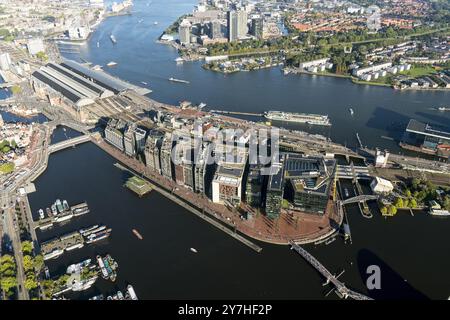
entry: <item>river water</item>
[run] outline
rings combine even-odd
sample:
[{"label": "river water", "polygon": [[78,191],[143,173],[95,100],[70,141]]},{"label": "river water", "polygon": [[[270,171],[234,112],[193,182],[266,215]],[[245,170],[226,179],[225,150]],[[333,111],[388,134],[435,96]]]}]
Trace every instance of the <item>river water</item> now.
[{"label": "river water", "polygon": [[[47,263],[53,276],[64,271],[66,266],[97,254],[110,253],[119,263],[118,281],[113,284],[100,279],[92,289],[70,297],[83,299],[98,293],[108,294],[131,283],[141,299],[190,298],[229,298],[322,299],[329,288],[320,286],[323,281],[316,271],[286,246],[262,244],[263,252],[256,253],[155,192],[140,198],[122,186],[127,175],[113,165],[117,161],[89,142],[51,155],[48,168],[36,181],[37,192],[29,195],[31,207],[36,216],[38,209],[47,207],[58,198],[67,200],[71,205],[87,200],[92,213],[74,219],[65,225],[37,234],[41,241],[94,224],[105,224],[113,229],[112,236],[106,241],[71,252]],[[196,102],[204,101],[214,108],[222,107],[229,110],[261,111],[269,109],[329,113],[334,125],[328,134],[335,140],[354,144],[352,131],[358,131],[364,142],[389,146],[390,140],[381,139],[381,135],[395,135],[398,126],[413,116],[423,120],[432,119],[439,124],[449,120],[426,108],[448,103],[449,94],[441,92],[398,92],[383,88],[353,85],[346,80],[322,77],[284,76],[276,69],[226,76],[202,70],[198,62],[175,65],[176,52],[169,47],[154,43],[162,30],[178,16],[192,9],[194,1],[157,0],[151,2],[135,0],[134,15],[111,18],[105,21],[92,36],[88,47],[82,49],[81,58],[103,65],[112,60],[118,62],[118,66],[108,71],[135,83],[148,82],[154,91],[150,97],[171,104],[186,99]],[[348,214],[354,244],[344,244],[340,239],[327,246],[306,246],[331,272],[346,271],[340,278],[349,286],[365,294],[366,269],[370,265],[380,265],[382,289],[367,293],[375,298],[423,298],[446,299],[450,294],[447,272],[450,268],[449,219],[437,219],[424,214],[399,213],[395,218],[386,220],[378,215],[369,220],[362,217],[356,208],[348,207]],[[75,133],[58,128],[53,136],[55,142]],[[190,85],[173,84],[166,80],[171,76],[192,81]],[[135,227],[145,238],[141,242],[130,231]],[[112,31],[119,42],[114,47],[108,38]],[[352,121],[347,110],[350,104],[355,110],[355,117]],[[191,246],[198,250],[197,254],[190,252]]]},{"label": "river water", "polygon": [[[292,128],[321,133],[337,142],[357,147],[356,132],[358,132],[364,145],[371,147],[379,146],[388,148],[393,152],[400,152],[396,142],[385,138],[399,138],[410,118],[450,127],[450,113],[439,112],[431,109],[440,106],[450,106],[450,92],[438,91],[395,91],[390,88],[353,84],[347,79],[305,75],[292,75],[284,76],[279,68],[269,69],[225,75],[201,69],[202,62],[194,62],[177,65],[174,61],[178,55],[175,49],[169,46],[156,43],[163,30],[181,15],[191,11],[196,1],[162,0],[148,1],[136,1],[132,15],[108,18],[101,24],[85,46],[81,47],[79,54],[66,54],[68,58],[80,61],[80,58],[105,67],[106,71],[139,85],[144,81],[154,92],[149,96],[158,101],[173,104],[186,100],[196,103],[205,102],[210,109],[219,109],[260,113],[267,110],[277,110],[329,114],[333,127],[327,129],[297,125],[285,126]],[[167,80],[171,77],[188,80],[190,84],[173,83]],[[111,61],[118,62],[117,66],[109,68],[105,65]],[[109,37],[112,33],[118,41],[114,46]],[[355,110],[353,118],[349,112],[349,106]]]}]

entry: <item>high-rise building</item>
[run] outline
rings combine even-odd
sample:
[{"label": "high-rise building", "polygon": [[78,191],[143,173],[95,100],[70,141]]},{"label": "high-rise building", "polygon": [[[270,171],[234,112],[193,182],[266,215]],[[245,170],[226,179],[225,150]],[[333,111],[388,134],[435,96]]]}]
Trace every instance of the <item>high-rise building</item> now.
[{"label": "high-rise building", "polygon": [[152,170],[157,172],[157,173],[161,174],[161,170],[160,153],[162,142],[164,137],[163,133],[157,130],[150,131],[146,142],[144,154],[145,154],[145,158],[146,166]]},{"label": "high-rise building", "polygon": [[284,156],[278,154],[279,160],[272,163],[271,168],[271,172],[268,183],[267,187],[266,200],[266,215],[271,219],[275,219],[279,217],[282,205],[284,193]]},{"label": "high-rise building", "polygon": [[327,159],[319,157],[306,157],[302,155],[288,153],[285,157],[285,179],[289,180],[286,186],[286,197],[291,200],[294,206],[294,210],[300,211],[304,213],[319,215],[324,215],[331,196],[331,192],[334,187],[336,168],[336,159]]},{"label": "high-rise building", "polygon": [[146,141],[146,137],[147,133],[145,130],[138,127],[137,126],[134,132],[136,152],[137,154],[141,154],[144,152]]},{"label": "high-rise building", "polygon": [[260,166],[254,165],[250,165],[246,185],[246,189],[245,193],[246,203],[252,207],[257,208],[261,206],[262,190],[263,181],[263,177],[261,174],[261,170]]},{"label": "high-rise building", "polygon": [[212,156],[212,150],[215,144],[207,142],[203,142],[198,148],[196,156],[195,166],[194,168],[195,192],[205,194],[207,193],[208,184],[207,177],[207,171],[208,165],[213,164],[210,160]]},{"label": "high-rise building", "polygon": [[126,124],[124,121],[115,119],[110,119],[105,130],[105,138],[107,142],[108,142],[120,150],[123,151],[125,150],[124,141],[124,132],[126,128]]},{"label": "high-rise building", "polygon": [[247,12],[241,10],[237,12],[237,31],[238,39],[240,39],[246,36],[248,32],[248,28],[247,21],[248,19]]},{"label": "high-rise building", "polygon": [[172,138],[172,134],[170,133],[166,133],[162,142],[161,150],[160,154],[161,168],[161,172],[163,176],[171,180],[173,180],[173,173],[172,152],[172,145],[173,143]]},{"label": "high-rise building", "polygon": [[190,43],[191,33],[191,25],[189,21],[188,20],[184,20],[180,23],[179,28],[179,39],[181,44],[185,45]]},{"label": "high-rise building", "polygon": [[237,41],[238,39],[238,35],[237,30],[238,26],[237,19],[237,12],[235,11],[228,11],[227,14],[227,23],[228,41],[230,42]]},{"label": "high-rise building", "polygon": [[246,162],[247,162],[248,153],[246,149],[242,147],[218,145],[216,145],[216,159],[218,159],[218,166],[212,184],[212,201],[216,203],[227,204],[234,206],[239,205],[241,201],[242,195],[243,176]]},{"label": "high-rise building", "polygon": [[136,151],[135,146],[136,145],[135,140],[134,133],[135,129],[134,125],[129,125],[124,134],[124,144],[125,152],[128,156],[133,157],[136,155]]},{"label": "high-rise building", "polygon": [[0,113],[0,128],[3,127],[4,123],[4,121]]},{"label": "high-rise building", "polygon": [[252,19],[251,30],[251,34],[258,39],[262,39],[263,37],[263,19],[261,18],[254,18]]},{"label": "high-rise building", "polygon": [[216,39],[221,38],[223,37],[222,30],[222,26],[219,20],[214,20],[209,23],[209,37],[212,39]]}]

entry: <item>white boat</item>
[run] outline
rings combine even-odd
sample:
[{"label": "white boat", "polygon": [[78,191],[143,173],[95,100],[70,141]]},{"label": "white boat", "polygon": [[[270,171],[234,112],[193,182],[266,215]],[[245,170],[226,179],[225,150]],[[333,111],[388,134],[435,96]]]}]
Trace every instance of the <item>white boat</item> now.
[{"label": "white boat", "polygon": [[87,259],[79,263],[70,265],[67,268],[66,273],[68,274],[72,274],[80,272],[82,268],[83,268],[87,266],[91,263],[91,259]]},{"label": "white boat", "polygon": [[191,251],[195,253],[198,253],[198,251],[194,248],[190,248],[190,252]]},{"label": "white boat", "polygon": [[113,61],[109,62],[107,65],[108,67],[112,67],[117,65],[117,63]]},{"label": "white boat", "polygon": [[110,38],[113,44],[116,44],[117,42],[117,41],[114,35],[112,34],[111,33]]},{"label": "white boat", "polygon": [[440,216],[450,216],[450,212],[446,210],[431,209],[429,213],[431,214],[429,215]]},{"label": "white boat", "polygon": [[158,25],[158,22],[156,21],[155,20],[154,25]]},{"label": "white boat", "polygon": [[48,260],[51,259],[56,258],[63,254],[65,252],[61,249],[54,249],[54,250],[44,255],[44,260]]},{"label": "white boat", "polygon": [[77,243],[79,244],[75,244],[66,248],[66,251],[70,251],[84,247],[84,244],[82,243]]},{"label": "white boat", "polygon": [[349,111],[352,117],[354,114],[354,110],[351,108],[349,108]]},{"label": "white boat", "polygon": [[179,57],[175,59],[175,62],[179,63],[183,63],[184,61],[184,59],[180,57]]},{"label": "white boat", "polygon": [[40,219],[44,219],[45,217],[45,215],[43,209],[39,209],[39,215]]},{"label": "white boat", "polygon": [[136,294],[132,285],[128,285],[127,288],[128,293],[130,296],[132,300],[138,300],[138,298]]},{"label": "white boat", "polygon": [[141,84],[146,85],[148,85],[148,83],[143,81],[141,81]]},{"label": "white boat", "polygon": [[97,48],[101,47],[100,46],[100,44],[97,40]]}]

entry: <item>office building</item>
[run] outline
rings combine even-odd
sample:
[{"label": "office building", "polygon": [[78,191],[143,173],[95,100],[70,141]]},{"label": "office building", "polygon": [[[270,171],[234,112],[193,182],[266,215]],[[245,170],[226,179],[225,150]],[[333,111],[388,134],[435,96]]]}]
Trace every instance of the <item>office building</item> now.
[{"label": "office building", "polygon": [[191,41],[191,25],[189,21],[188,20],[184,20],[180,23],[179,28],[179,39],[181,44],[186,45],[190,43]]},{"label": "office building", "polygon": [[171,180],[173,180],[173,172],[172,151],[172,145],[173,143],[172,138],[172,134],[170,133],[166,133],[162,142],[160,154],[161,170],[161,174],[165,177]]},{"label": "office building", "polygon": [[327,206],[331,197],[331,193],[334,189],[334,185],[336,176],[336,159],[327,159],[320,157],[306,157],[302,155],[288,153],[285,157],[285,177],[289,182],[286,186],[286,196],[294,204],[294,210],[312,214],[321,215],[325,214]]},{"label": "office building", "polygon": [[123,151],[125,150],[124,141],[124,133],[126,129],[126,123],[122,120],[114,119],[110,119],[105,130],[105,137],[106,141],[114,146],[120,150]]},{"label": "office building", "polygon": [[231,42],[236,41],[246,36],[248,31],[247,22],[247,13],[244,11],[227,11],[227,18],[228,40]]},{"label": "office building", "polygon": [[257,208],[261,207],[262,193],[263,181],[263,177],[261,174],[261,167],[257,165],[250,165],[248,174],[247,178],[245,194],[246,203],[252,207]]},{"label": "office building", "polygon": [[263,37],[263,19],[261,18],[254,18],[252,19],[251,28],[251,35],[257,38],[258,39],[262,39]]},{"label": "office building", "polygon": [[149,132],[146,142],[145,149],[144,153],[145,157],[146,166],[152,170],[158,172],[156,173],[161,174],[160,151],[164,137],[164,133],[157,130],[153,130]]},{"label": "office building", "polygon": [[284,155],[278,155],[278,161],[274,161],[271,166],[270,170],[271,170],[269,177],[267,188],[266,197],[266,201],[265,206],[266,216],[271,219],[275,219],[278,218],[281,212],[283,198],[284,196]]}]

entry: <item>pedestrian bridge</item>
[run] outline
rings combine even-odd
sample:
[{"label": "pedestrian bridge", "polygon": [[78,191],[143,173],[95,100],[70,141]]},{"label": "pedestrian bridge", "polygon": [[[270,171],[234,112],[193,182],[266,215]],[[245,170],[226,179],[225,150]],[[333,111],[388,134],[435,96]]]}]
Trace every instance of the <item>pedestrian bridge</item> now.
[{"label": "pedestrian bridge", "polygon": [[61,142],[54,144],[50,145],[48,148],[49,153],[53,153],[70,147],[74,147],[77,145],[91,141],[91,136],[89,135],[83,135],[71,139],[65,140]]},{"label": "pedestrian bridge", "polygon": [[332,283],[336,288],[336,289],[341,296],[346,299],[351,298],[355,300],[373,300],[372,298],[356,292],[347,288],[343,283],[339,281],[335,275],[331,274],[331,272],[326,269],[317,259],[304,249],[293,241],[290,241],[291,249],[295,250],[298,253],[309,263],[327,279],[327,282]]},{"label": "pedestrian bridge", "polygon": [[354,203],[359,203],[364,202],[370,200],[377,200],[378,198],[378,196],[374,195],[359,195],[342,201],[341,204],[344,205]]}]

